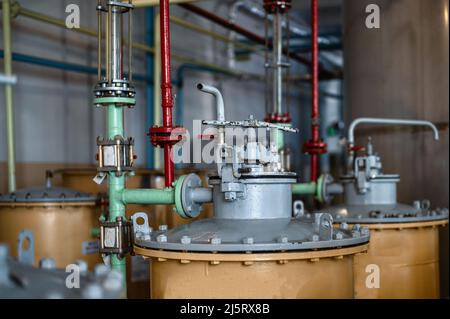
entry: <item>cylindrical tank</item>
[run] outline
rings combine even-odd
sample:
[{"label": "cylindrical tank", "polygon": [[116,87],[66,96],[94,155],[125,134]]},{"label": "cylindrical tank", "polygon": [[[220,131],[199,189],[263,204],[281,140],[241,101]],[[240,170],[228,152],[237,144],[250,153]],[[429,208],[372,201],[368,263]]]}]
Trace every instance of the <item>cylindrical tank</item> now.
[{"label": "cylindrical tank", "polygon": [[234,299],[243,298],[247,299],[282,298],[353,298],[353,274],[352,269],[353,255],[366,250],[368,246],[358,246],[349,248],[323,251],[296,252],[290,253],[244,254],[225,254],[183,253],[151,250],[136,248],[136,254],[152,256],[152,284],[151,297],[158,299],[189,298],[198,299],[217,298]]},{"label": "cylindrical tank", "polygon": [[[295,182],[295,173],[284,172],[256,173],[251,172],[247,175],[242,174],[239,181],[243,187],[234,185],[233,192],[239,190],[243,193],[231,197],[235,200],[224,201],[229,196],[222,193],[224,188],[218,187],[225,177],[212,176],[209,183],[213,188],[213,199],[216,211],[214,217],[197,221],[171,229],[141,230],[149,236],[136,236],[134,251],[137,255],[151,258],[151,298],[158,298],[353,298],[353,255],[367,251],[368,229],[345,229],[333,230],[331,214],[292,216],[292,195],[291,184]],[[279,201],[267,201],[271,197],[276,197]],[[132,218],[136,224],[141,215]],[[138,224],[145,229],[145,217],[144,223]]]},{"label": "cylindrical tank", "polygon": [[[405,223],[367,224],[371,232],[370,248],[366,254],[362,254],[354,257],[355,289],[355,298],[390,299],[396,298],[409,299],[439,298],[439,226],[446,225],[447,221],[440,221]],[[379,266],[379,288],[377,289],[367,284],[368,274],[372,272],[371,265]]]},{"label": "cylindrical tank", "polygon": [[448,209],[431,209],[429,200],[415,201],[412,206],[397,203],[397,184],[400,180],[400,176],[395,174],[391,175],[384,174],[380,171],[382,166],[380,157],[372,152],[372,143],[367,146],[367,154],[354,160],[358,163],[349,174],[341,177],[341,181],[344,185],[345,199],[343,204],[327,208],[321,211],[332,215],[335,221],[352,225],[359,224],[368,227],[371,232],[370,246],[367,254],[356,256],[354,260],[355,286],[355,298],[379,298],[383,299],[398,298],[439,298],[439,226],[448,224]]},{"label": "cylindrical tank", "polygon": [[[449,207],[449,176],[448,172],[449,154],[449,132],[448,128],[449,106],[449,0],[344,0],[343,5],[344,75],[344,100],[347,119],[362,117],[421,118],[442,124],[439,143],[430,141],[428,132],[417,129],[405,129],[393,128],[394,134],[385,134],[392,129],[361,129],[357,144],[369,136],[373,138],[378,151],[387,159],[385,169],[400,174],[402,178],[402,183],[398,190],[398,196],[404,202],[409,203],[418,198],[427,198],[437,207]],[[441,297],[449,298],[449,253],[449,240],[448,227],[444,227],[440,235]],[[374,5],[379,7],[380,28],[367,28],[366,19],[373,21]],[[370,4],[370,12],[365,11]]]},{"label": "cylindrical tank", "polygon": [[184,253],[152,250],[136,248],[136,253],[140,255],[151,256],[152,261],[151,274],[152,278],[151,287],[151,297],[158,299],[188,298],[197,299],[217,298],[225,299],[302,298],[353,298],[353,273],[352,269],[353,255],[366,250],[367,245],[348,248],[322,251],[253,254],[226,254]]},{"label": "cylindrical tank", "polygon": [[[149,269],[148,262],[137,256],[127,256],[127,290],[128,298],[147,298],[150,296],[149,287]],[[173,212],[173,205],[126,205],[126,214],[127,218],[137,212],[147,212],[150,218],[150,225],[155,229],[162,225],[166,225],[170,228],[193,221],[185,219]],[[96,168],[85,168],[81,169],[63,169],[56,172],[62,176],[62,186],[68,187],[82,191],[101,194],[106,194],[107,190],[107,183],[97,184],[93,181],[93,177],[97,174]],[[134,176],[128,176],[126,180],[126,188],[164,188],[164,175],[161,171],[155,170],[137,169]],[[212,204],[204,205],[204,209],[197,219],[207,218],[212,215]],[[199,175],[202,179],[205,185],[207,182],[207,171],[200,171]],[[182,175],[185,171],[177,171],[176,175]]]},{"label": "cylindrical tank", "polygon": [[36,266],[39,259],[46,257],[52,257],[56,262],[56,267],[63,268],[77,260],[85,260],[90,268],[102,261],[98,252],[99,245],[98,239],[92,236],[93,228],[98,227],[100,214],[95,196],[65,188],[36,187],[19,190],[10,194],[0,196],[0,241],[10,245],[12,256],[17,256],[17,241],[20,233],[25,230],[31,231],[35,239],[35,254]]}]

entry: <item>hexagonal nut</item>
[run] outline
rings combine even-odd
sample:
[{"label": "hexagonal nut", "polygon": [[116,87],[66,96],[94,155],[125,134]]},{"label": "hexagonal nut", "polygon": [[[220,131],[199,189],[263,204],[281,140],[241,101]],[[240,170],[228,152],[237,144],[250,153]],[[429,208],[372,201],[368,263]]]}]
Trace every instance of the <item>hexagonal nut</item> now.
[{"label": "hexagonal nut", "polygon": [[167,242],[167,236],[163,234],[159,234],[161,235],[158,235],[156,239],[158,241],[156,242],[164,243],[162,242]]},{"label": "hexagonal nut", "polygon": [[281,236],[278,240],[279,243],[288,243],[289,241],[288,242],[288,237],[286,236]]},{"label": "hexagonal nut", "polygon": [[337,232],[335,235],[335,239],[338,240],[342,240],[343,238],[343,234],[341,232]]},{"label": "hexagonal nut", "polygon": [[320,238],[318,234],[314,234],[313,236],[312,234],[311,240],[314,242],[318,242]]},{"label": "hexagonal nut", "polygon": [[243,243],[246,244],[250,244],[248,245],[254,244],[254,238],[252,237],[247,237],[243,239]]},{"label": "hexagonal nut", "polygon": [[346,230],[350,227],[349,226],[346,222],[342,222],[340,225],[340,229],[345,230]]},{"label": "hexagonal nut", "polygon": [[168,225],[164,224],[163,225],[159,225],[158,229],[160,230],[158,231],[167,231],[168,229]]},{"label": "hexagonal nut", "polygon": [[221,244],[221,238],[219,237],[215,237],[211,238],[210,242],[211,244],[216,245]]},{"label": "hexagonal nut", "polygon": [[182,244],[190,244],[191,242],[191,238],[188,236],[182,236],[180,240]]},{"label": "hexagonal nut", "polygon": [[359,224],[354,224],[352,228],[352,230],[356,231],[360,231],[361,227],[361,225]]}]

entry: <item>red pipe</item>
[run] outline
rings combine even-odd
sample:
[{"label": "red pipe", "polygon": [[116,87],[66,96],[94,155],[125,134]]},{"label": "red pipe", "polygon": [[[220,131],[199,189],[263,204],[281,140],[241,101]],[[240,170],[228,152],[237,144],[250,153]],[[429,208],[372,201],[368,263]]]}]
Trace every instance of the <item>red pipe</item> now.
[{"label": "red pipe", "polygon": [[319,155],[326,152],[326,145],[320,138],[319,88],[319,62],[318,57],[319,53],[318,38],[318,0],[311,0],[311,14],[312,34],[311,38],[312,44],[312,68],[311,72],[312,88],[311,129],[311,140],[305,143],[304,147],[304,151],[310,154],[310,177],[311,181],[317,181],[319,169]]},{"label": "red pipe", "polygon": [[[312,45],[312,106],[311,115],[312,125],[312,140],[315,142],[319,142],[319,114],[318,77],[318,0],[311,0],[312,32],[312,39],[311,37]],[[318,177],[318,156],[313,154],[311,157],[311,180],[316,181]]]},{"label": "red pipe", "polygon": [[[161,56],[161,78],[162,82],[161,86],[162,104],[162,122],[164,128],[172,128],[172,118],[173,100],[171,78],[170,42],[170,23],[169,0],[160,0],[160,10]],[[168,143],[164,143],[164,160],[165,182],[165,187],[171,187],[174,180],[174,164],[171,157],[172,144]]]}]

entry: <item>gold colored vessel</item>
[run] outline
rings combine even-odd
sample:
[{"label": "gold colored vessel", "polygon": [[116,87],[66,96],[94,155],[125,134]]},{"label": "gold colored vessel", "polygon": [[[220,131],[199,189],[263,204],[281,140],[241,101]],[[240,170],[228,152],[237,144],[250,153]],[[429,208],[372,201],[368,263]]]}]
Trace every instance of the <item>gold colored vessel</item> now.
[{"label": "gold colored vessel", "polygon": [[[372,224],[365,225],[371,230],[370,246],[367,254],[355,256],[354,265],[355,298],[362,299],[390,299],[395,298],[422,299],[439,298],[439,226],[444,226],[449,222],[446,220],[437,221],[406,223]],[[375,273],[372,265],[376,265],[379,270],[379,288],[375,288],[369,281]]]},{"label": "gold colored vessel", "polygon": [[21,231],[28,230],[33,233],[34,240],[35,264],[38,265],[40,258],[54,258],[57,268],[64,268],[77,260],[84,260],[91,270],[95,264],[101,263],[101,259],[98,253],[98,240],[92,236],[92,229],[98,227],[99,211],[95,201],[79,202],[50,202],[41,203],[0,203],[0,241],[8,244],[11,249],[12,256],[17,256],[18,237]]},{"label": "gold colored vessel", "polygon": [[258,253],[247,254],[237,253],[228,253],[224,254],[175,252],[147,249],[135,246],[135,253],[146,257],[151,258],[151,298],[161,299],[184,298],[192,299],[215,298],[235,299],[242,298],[250,299],[263,298],[353,298],[353,270],[352,266],[354,256],[367,250],[367,244],[347,248],[300,252]]}]

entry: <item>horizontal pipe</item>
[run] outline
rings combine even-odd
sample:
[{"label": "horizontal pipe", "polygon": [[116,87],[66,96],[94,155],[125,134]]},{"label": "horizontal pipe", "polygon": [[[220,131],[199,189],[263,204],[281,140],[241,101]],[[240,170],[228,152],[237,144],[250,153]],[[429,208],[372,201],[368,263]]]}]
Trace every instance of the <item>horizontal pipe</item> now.
[{"label": "horizontal pipe", "polygon": [[162,189],[124,189],[121,193],[121,199],[124,205],[131,204],[137,204],[160,205],[168,205],[175,204],[175,193],[174,188],[166,188]]},{"label": "horizontal pipe", "polygon": [[197,203],[208,203],[213,202],[213,193],[212,188],[208,188],[198,187],[200,188],[196,188],[192,189],[192,191],[191,196],[193,201]]},{"label": "horizontal pipe", "polygon": [[[17,53],[13,53],[13,61],[20,62],[42,66],[51,68],[80,73],[97,75],[97,68],[87,66],[83,65],[63,62],[34,56]],[[147,82],[152,84],[153,83],[152,79],[143,75],[135,74],[133,78],[138,81],[142,81]],[[0,58],[4,58],[4,54],[3,50],[0,50]]]},{"label": "horizontal pipe", "polygon": [[308,183],[297,183],[292,185],[292,193],[295,195],[315,195],[317,191],[317,183],[315,182],[310,182]]}]

